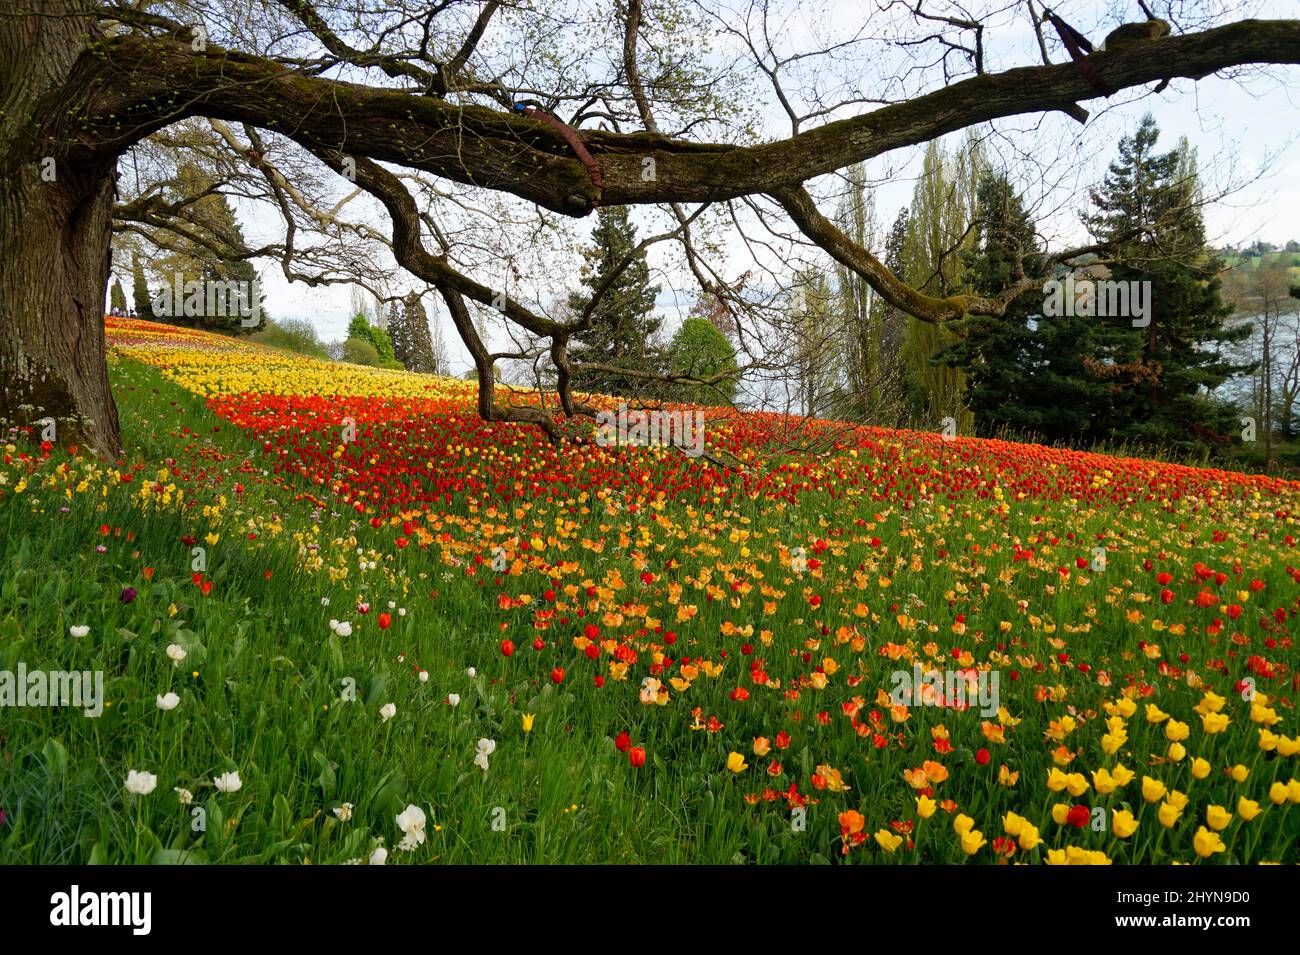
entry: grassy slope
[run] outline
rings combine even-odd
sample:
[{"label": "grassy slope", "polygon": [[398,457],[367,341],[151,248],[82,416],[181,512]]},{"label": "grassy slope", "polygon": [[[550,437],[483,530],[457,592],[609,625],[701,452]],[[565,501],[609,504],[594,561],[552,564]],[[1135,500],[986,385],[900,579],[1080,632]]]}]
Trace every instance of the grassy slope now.
[{"label": "grassy slope", "polygon": [[[364,623],[346,604],[358,590],[299,572],[291,530],[308,509],[287,488],[262,479],[251,439],[211,415],[199,400],[139,364],[118,360],[112,370],[132,460],[212,460],[210,494],[229,499],[219,542],[207,546],[212,593],[201,597],[191,580],[189,549],[179,539],[207,528],[169,510],[144,515],[113,494],[102,512],[75,494],[65,512],[33,516],[11,502],[0,504],[0,666],[106,669],[110,710],[96,721],[64,709],[7,710],[1,723],[0,862],[269,861],[331,863],[365,856],[380,837],[396,845],[395,814],[411,801],[431,812],[428,845],[405,858],[423,862],[800,861],[837,858],[838,814],[845,807],[863,810],[872,826],[913,816],[899,773],[932,753],[872,753],[839,715],[825,728],[811,722],[813,702],[792,707],[775,694],[748,708],[727,707],[726,693],[742,679],[736,671],[668,707],[642,707],[631,688],[595,690],[560,632],[541,656],[525,645],[504,661],[493,582],[445,567],[429,553],[403,552],[411,574],[427,591],[390,594],[378,584],[361,588],[374,607]],[[786,725],[803,710],[777,789],[828,761],[844,769],[849,793],[817,793],[804,832],[792,827],[782,804],[746,806],[742,796],[761,787],[762,758],[744,780],[720,770],[730,748]],[[1044,814],[1036,782],[1026,798],[976,776],[971,756],[979,736],[967,733],[948,760],[962,809],[990,828],[1006,809]],[[1004,704],[1025,721],[1020,744],[997,755],[1037,782],[1051,764],[1038,740],[1049,716],[1060,714],[1032,696],[1036,685],[1077,680],[1052,668],[1046,679],[1003,686]],[[987,619],[1016,619],[1015,601],[1023,595],[1047,618],[1081,622],[1079,593],[1019,583],[991,590],[981,610]],[[811,499],[778,515],[762,501],[740,508],[731,520],[788,540],[819,533],[826,502]],[[907,592],[936,613],[969,602],[965,588],[994,578],[997,565],[963,584],[940,572],[905,575]],[[784,606],[779,617],[758,623],[778,633],[768,670],[789,680],[807,669],[788,656],[811,639],[808,621]],[[1271,827],[1246,830],[1236,857],[1294,855],[1300,817],[1280,808]],[[1128,641],[1121,606],[1103,604],[1092,634],[1070,647],[1104,663]],[[937,723],[975,728],[976,718],[917,709],[910,728],[921,739]],[[943,822],[909,858],[956,860]],[[612,739],[622,729],[651,753],[648,767],[633,773]],[[142,799],[128,796],[121,785],[129,768],[157,773],[159,791]],[[728,715],[725,733],[691,730],[690,704]],[[1156,699],[1185,718],[1199,695],[1170,685]],[[1059,512],[1048,523],[1091,535],[1106,525],[1105,515],[1078,520]],[[705,635],[733,616],[723,604],[702,606],[698,631]],[[1280,566],[1253,568],[1279,596],[1295,590]],[[237,768],[245,783],[238,794],[217,794],[207,780]],[[170,790],[187,786],[207,815],[205,832]],[[1236,748],[1258,774],[1287,776],[1247,744]],[[391,600],[408,611],[381,634],[370,621]],[[471,763],[480,736],[498,743],[486,775]],[[1191,632],[1179,646],[1201,660],[1219,651]],[[1035,534],[1041,515],[1026,507],[1007,530]],[[358,633],[338,639],[325,624],[334,615],[358,622]],[[855,542],[836,557],[849,567],[869,558],[869,547]],[[326,537],[348,538],[349,519],[325,515]],[[1137,553],[1114,557],[1113,574],[1136,577]],[[1130,858],[1152,858],[1155,830],[1131,844]],[[701,560],[669,539],[655,559]],[[153,697],[172,689],[183,697],[177,711],[158,711]],[[572,676],[558,689],[546,679],[552,655]],[[187,646],[189,657],[175,668],[161,651],[170,642]],[[897,513],[873,529],[887,541],[900,538]],[[353,821],[340,824],[330,811],[342,801],[356,804]],[[866,506],[845,503],[836,523],[847,526]],[[285,513],[284,534],[268,532],[267,516]],[[510,589],[540,592],[546,581],[525,578]],[[78,640],[67,635],[73,624],[90,624],[91,636]],[[338,699],[348,679],[358,688],[356,702]],[[532,734],[521,730],[521,713],[538,714]],[[240,534],[245,521],[257,516],[257,539]],[[862,688],[869,697],[887,681],[879,674]],[[971,525],[941,532],[961,544]],[[738,548],[724,534],[715,543],[731,557]],[[398,715],[384,723],[377,710],[390,701]],[[118,596],[129,585],[140,592],[128,606]],[[1036,634],[1038,655],[1050,655],[1049,643]]]}]

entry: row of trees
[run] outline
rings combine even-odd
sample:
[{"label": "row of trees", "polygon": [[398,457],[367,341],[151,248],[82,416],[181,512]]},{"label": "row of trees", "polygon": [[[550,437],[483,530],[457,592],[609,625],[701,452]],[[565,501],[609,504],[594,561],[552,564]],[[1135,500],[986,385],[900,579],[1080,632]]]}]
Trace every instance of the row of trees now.
[{"label": "row of trees", "polygon": [[[973,315],[944,326],[921,322],[893,308],[848,269],[801,274],[789,299],[792,314],[810,330],[802,340],[820,342],[810,329],[834,329],[829,347],[812,348],[800,373],[800,411],[885,425],[941,426],[947,418],[960,434],[1011,434],[1082,447],[1125,444],[1192,452],[1224,447],[1242,431],[1240,410],[1220,386],[1255,369],[1256,360],[1241,347],[1253,335],[1250,322],[1236,320],[1222,288],[1223,259],[1207,245],[1195,156],[1184,140],[1169,152],[1157,149],[1158,127],[1149,115],[1122,141],[1104,179],[1092,191],[1083,222],[1106,256],[1075,259],[1073,270],[1057,267],[1057,278],[1102,279],[1147,291],[1145,314],[1091,315],[1088,308],[1049,309],[1041,286],[1016,297],[1001,317]],[[1026,277],[1042,274],[1047,263],[1038,225],[1007,174],[992,163],[973,139],[953,154],[929,143],[910,207],[899,212],[884,242],[885,264],[911,286],[938,298],[956,294],[995,295]],[[860,170],[852,170],[837,218],[841,230],[858,241],[869,240],[873,228],[870,196]]]}]

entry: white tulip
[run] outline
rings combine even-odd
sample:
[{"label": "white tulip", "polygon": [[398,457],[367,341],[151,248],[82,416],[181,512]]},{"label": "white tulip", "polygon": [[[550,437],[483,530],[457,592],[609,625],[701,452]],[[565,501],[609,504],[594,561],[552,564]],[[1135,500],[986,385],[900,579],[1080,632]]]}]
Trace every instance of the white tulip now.
[{"label": "white tulip", "polygon": [[339,623],[335,631],[338,636],[345,637],[352,635],[352,625],[347,620]]},{"label": "white tulip", "polygon": [[159,709],[165,711],[169,711],[175,708],[180,703],[180,697],[174,692],[169,692],[156,697],[156,704]]},{"label": "white tulip", "polygon": [[378,846],[368,858],[368,864],[373,865],[382,865],[386,864],[388,853],[383,846]]},{"label": "white tulip", "polygon": [[429,678],[428,671],[422,669],[419,673],[418,677],[419,681],[423,683],[427,683]]},{"label": "white tulip", "polygon": [[219,792],[228,793],[236,792],[242,788],[242,781],[237,771],[225,773],[213,780],[214,785]]},{"label": "white tulip", "polygon": [[459,695],[454,693],[452,693],[447,695],[447,703],[454,707],[459,705],[461,699]]},{"label": "white tulip", "polygon": [[385,723],[394,716],[396,715],[397,710],[395,704],[390,702],[385,704],[380,708],[379,713]]},{"label": "white tulip", "polygon": [[476,677],[476,669],[473,667],[469,667],[466,671],[467,676],[471,678]]},{"label": "white tulip", "polygon": [[170,659],[174,666],[179,665],[188,655],[185,649],[178,644],[170,644],[166,649],[166,656]]},{"label": "white tulip", "polygon": [[333,809],[333,812],[340,821],[345,822],[349,821],[352,817],[354,807],[352,803],[343,803],[342,805]]},{"label": "white tulip", "polygon": [[153,792],[157,784],[157,776],[151,773],[130,770],[125,784],[127,791],[135,795],[147,795]]},{"label": "white tulip", "polygon": [[86,625],[75,625],[69,627],[69,632],[72,637],[77,638],[82,638],[88,635],[90,628]]},{"label": "white tulip", "polygon": [[192,792],[187,789],[180,787],[175,787],[174,790],[177,794],[178,800],[182,805],[191,805],[193,798]]},{"label": "white tulip", "polygon": [[413,849],[424,842],[426,838],[426,815],[420,807],[413,804],[409,804],[402,813],[395,817],[398,828],[405,834],[400,847],[407,850]]}]

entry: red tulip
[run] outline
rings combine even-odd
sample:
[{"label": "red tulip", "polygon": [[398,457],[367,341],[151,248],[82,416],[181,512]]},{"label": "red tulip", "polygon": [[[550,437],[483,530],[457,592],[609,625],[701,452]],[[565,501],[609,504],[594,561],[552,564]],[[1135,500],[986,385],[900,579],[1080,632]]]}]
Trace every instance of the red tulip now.
[{"label": "red tulip", "polygon": [[628,759],[632,767],[637,768],[644,766],[646,759],[646,753],[644,747],[631,747],[628,751]]},{"label": "red tulip", "polygon": [[550,676],[552,682],[558,685],[564,681],[565,675],[565,669],[558,667],[552,669]]},{"label": "red tulip", "polygon": [[500,650],[503,656],[509,657],[513,655],[515,648],[513,642],[508,639],[503,639],[500,644]]}]

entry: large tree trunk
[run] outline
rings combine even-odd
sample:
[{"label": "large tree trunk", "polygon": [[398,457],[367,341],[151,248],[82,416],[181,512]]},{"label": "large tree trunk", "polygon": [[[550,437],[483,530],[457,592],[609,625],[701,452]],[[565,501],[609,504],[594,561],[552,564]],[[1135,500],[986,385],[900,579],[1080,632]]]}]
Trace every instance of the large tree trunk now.
[{"label": "large tree trunk", "polygon": [[[35,6],[48,16],[0,16],[0,61],[8,65],[0,79],[0,420],[23,424],[54,418],[57,442],[82,444],[110,457],[120,451],[119,422],[108,384],[104,345],[103,313],[110,261],[114,159],[96,153],[79,140],[74,118],[76,103],[65,88],[90,26],[86,21],[63,16],[76,0],[44,0]],[[38,425],[36,440],[46,429]]]}]

